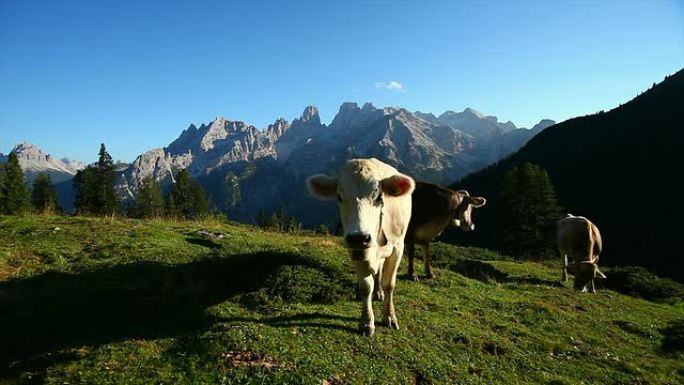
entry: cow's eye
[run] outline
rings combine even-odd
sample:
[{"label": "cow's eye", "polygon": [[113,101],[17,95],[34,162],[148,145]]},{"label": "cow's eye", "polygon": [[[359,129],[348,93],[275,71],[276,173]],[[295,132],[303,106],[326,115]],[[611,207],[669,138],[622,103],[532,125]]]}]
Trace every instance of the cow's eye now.
[{"label": "cow's eye", "polygon": [[340,202],[342,202],[342,198],[340,194],[337,194],[337,198],[338,202],[342,203]]},{"label": "cow's eye", "polygon": [[376,205],[383,205],[384,203],[382,194],[379,194],[376,199],[375,202]]}]

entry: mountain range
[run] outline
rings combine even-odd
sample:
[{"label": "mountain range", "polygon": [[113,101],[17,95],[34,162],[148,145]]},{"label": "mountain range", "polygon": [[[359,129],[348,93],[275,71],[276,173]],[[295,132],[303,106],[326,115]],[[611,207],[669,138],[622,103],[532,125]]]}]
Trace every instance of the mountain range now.
[{"label": "mountain range", "polygon": [[395,107],[377,108],[368,102],[360,107],[355,103],[343,103],[330,125],[321,123],[318,108],[307,106],[299,117],[290,123],[281,117],[262,131],[242,121],[234,121],[219,117],[207,124],[191,125],[166,147],[152,150],[138,156],[122,174],[118,182],[118,188],[124,198],[134,198],[139,183],[145,177],[150,176],[168,186],[176,170],[186,168],[199,180],[218,209],[227,212],[231,218],[243,221],[253,221],[258,211],[273,212],[281,207],[308,225],[330,222],[330,208],[310,209],[315,203],[309,199],[304,186],[304,179],[313,173],[322,172],[334,173],[348,159],[354,157],[376,157],[422,180],[443,183],[453,182],[502,158],[519,148],[535,135],[555,122],[545,119],[530,129],[518,128],[512,122],[500,123],[496,117],[488,116],[469,108],[461,112],[447,111],[438,117]]},{"label": "mountain range", "polygon": [[[330,225],[335,209],[309,199],[304,186],[304,178],[316,172],[335,173],[347,159],[354,157],[376,157],[422,180],[440,183],[451,183],[512,153],[541,131],[555,123],[547,118],[530,129],[519,128],[510,121],[503,123],[472,108],[467,108],[461,112],[447,111],[438,116],[397,107],[377,108],[368,102],[360,107],[355,103],[343,103],[330,124],[323,124],[316,106],[309,106],[292,122],[279,118],[262,130],[244,122],[218,117],[209,123],[189,126],[167,146],[146,151],[129,164],[117,164],[116,188],[124,202],[131,202],[143,177],[152,177],[168,190],[176,171],[185,168],[203,185],[216,209],[226,212],[231,219],[253,222],[260,210],[267,214],[283,208],[309,226],[324,223]],[[53,158],[30,143],[22,143],[13,148],[30,180],[41,171],[48,172],[57,186],[62,206],[68,210],[72,209],[73,195],[71,180],[77,171],[85,167],[85,163]]]},{"label": "mountain range", "polygon": [[[23,172],[28,183],[31,183],[39,173],[45,172],[50,176],[53,183],[58,183],[72,179],[76,172],[86,167],[86,163],[65,158],[59,159],[43,152],[42,150],[32,143],[25,142],[16,145],[12,151],[16,154]],[[5,163],[7,160],[7,155],[0,154],[0,163]]]}]

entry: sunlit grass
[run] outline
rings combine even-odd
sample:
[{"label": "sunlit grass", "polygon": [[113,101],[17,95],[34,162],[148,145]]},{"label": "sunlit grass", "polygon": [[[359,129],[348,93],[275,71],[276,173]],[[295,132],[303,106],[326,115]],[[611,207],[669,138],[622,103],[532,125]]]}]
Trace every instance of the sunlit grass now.
[{"label": "sunlit grass", "polygon": [[[288,235],[262,231],[253,227],[216,221],[180,222],[47,216],[0,217],[0,372],[8,382],[128,384],[167,383],[309,383],[448,384],[596,384],[671,384],[683,382],[684,364],[676,345],[682,334],[674,322],[684,318],[682,302],[672,304],[652,302],[603,289],[596,295],[578,293],[558,283],[559,269],[539,263],[519,263],[485,250],[436,245],[437,278],[418,282],[399,280],[395,301],[401,330],[395,332],[379,324],[374,339],[363,338],[356,331],[360,307],[354,299],[355,279],[338,238],[311,234]],[[221,240],[197,234],[200,228],[224,234]],[[663,341],[674,341],[675,348],[663,349]]]}]

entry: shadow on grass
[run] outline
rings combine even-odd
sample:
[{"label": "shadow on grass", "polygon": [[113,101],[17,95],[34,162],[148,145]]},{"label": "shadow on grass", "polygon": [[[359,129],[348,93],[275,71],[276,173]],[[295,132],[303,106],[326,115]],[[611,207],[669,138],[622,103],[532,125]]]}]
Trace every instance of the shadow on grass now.
[{"label": "shadow on grass", "polygon": [[[313,266],[316,262],[303,256],[291,253],[257,252],[226,257],[209,257],[200,261],[179,265],[145,262],[108,267],[78,274],[50,272],[37,276],[0,283],[0,377],[12,377],[27,371],[41,371],[54,363],[74,359],[67,354],[58,354],[58,350],[86,345],[97,345],[130,339],[150,339],[180,335],[207,328],[217,320],[204,311],[209,307],[233,297],[268,286],[268,281],[279,268],[290,265]],[[301,325],[340,328],[339,326],[314,321],[323,315],[305,315],[260,320],[243,319],[246,322],[261,322],[278,326]]]},{"label": "shadow on grass", "polygon": [[189,243],[200,246],[206,247],[212,249],[221,249],[222,245],[209,239],[202,238],[198,237],[186,237],[186,241]]},{"label": "shadow on grass", "polygon": [[668,325],[660,330],[663,336],[661,347],[661,353],[667,356],[680,356],[684,357],[684,319],[679,319],[670,322]]},{"label": "shadow on grass", "polygon": [[357,317],[343,316],[318,312],[305,313],[286,316],[264,317],[257,319],[245,317],[239,317],[221,318],[220,321],[224,323],[251,323],[267,325],[273,327],[283,327],[287,328],[297,326],[316,327],[346,331],[357,334],[358,328],[343,325],[327,323],[322,321],[328,320],[332,320],[348,322],[358,322],[359,318]]},{"label": "shadow on grass", "polygon": [[527,277],[511,276],[507,273],[499,270],[488,262],[468,259],[461,259],[448,265],[449,269],[469,278],[475,279],[487,283],[493,282],[521,284],[542,285],[557,287],[563,286],[560,282],[533,277]]}]

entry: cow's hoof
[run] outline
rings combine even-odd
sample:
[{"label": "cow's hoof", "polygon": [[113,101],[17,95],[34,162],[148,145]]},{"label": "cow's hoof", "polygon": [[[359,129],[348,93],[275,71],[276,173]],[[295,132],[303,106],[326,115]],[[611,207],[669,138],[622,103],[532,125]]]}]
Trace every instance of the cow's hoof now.
[{"label": "cow's hoof", "polygon": [[375,326],[373,325],[364,325],[360,327],[360,331],[363,336],[368,337],[373,337],[373,336],[375,332]]},{"label": "cow's hoof", "polygon": [[383,291],[376,291],[374,294],[374,296],[375,300],[380,301],[384,301],[385,296]]},{"label": "cow's hoof", "polygon": [[396,318],[389,318],[386,322],[388,327],[394,330],[399,330],[399,326],[398,322]]},{"label": "cow's hoof", "polygon": [[417,282],[419,281],[419,279],[418,275],[414,273],[415,274],[411,274],[407,275],[407,279],[410,280]]},{"label": "cow's hoof", "polygon": [[426,278],[431,279],[436,277],[435,273],[434,272],[430,272],[426,274]]}]

